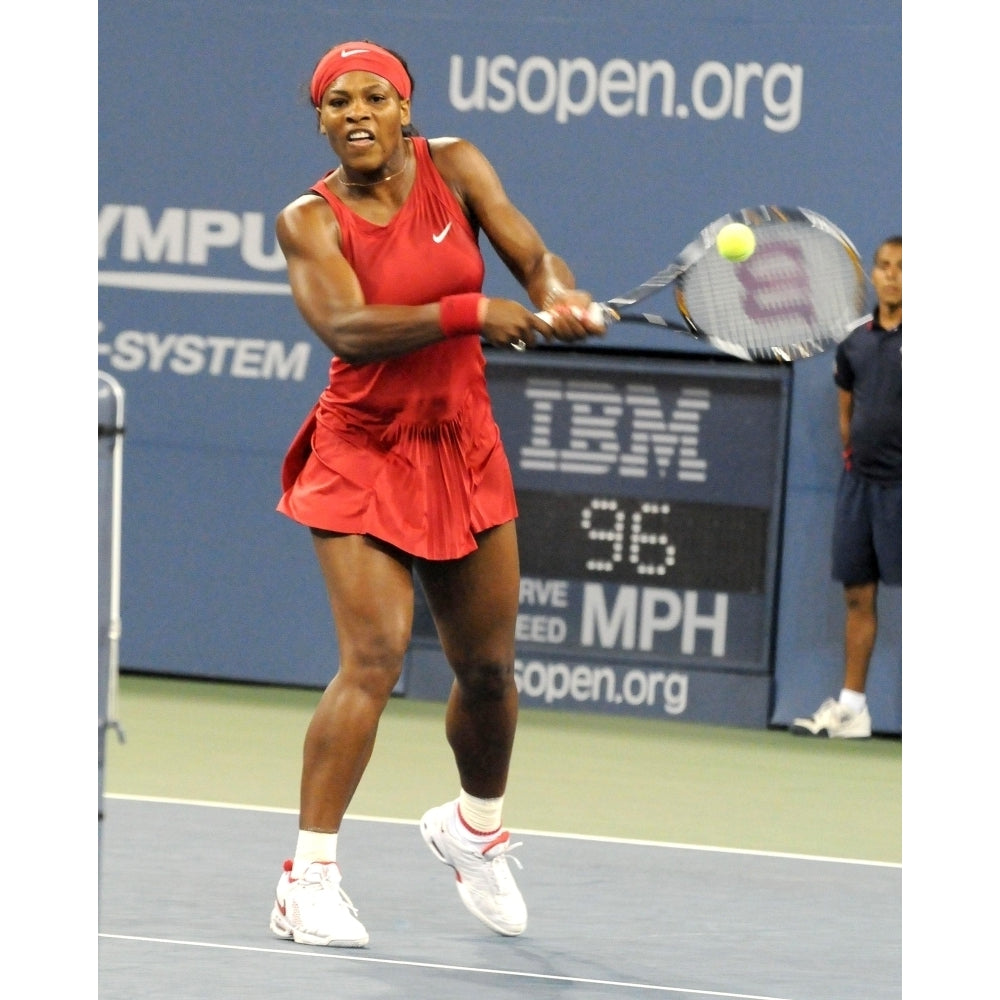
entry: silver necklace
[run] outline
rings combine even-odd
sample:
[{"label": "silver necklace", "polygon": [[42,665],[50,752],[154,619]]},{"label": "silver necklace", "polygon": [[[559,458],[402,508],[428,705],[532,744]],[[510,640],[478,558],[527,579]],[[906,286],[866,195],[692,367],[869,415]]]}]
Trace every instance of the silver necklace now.
[{"label": "silver necklace", "polygon": [[407,155],[403,166],[396,172],[385,177],[369,182],[348,182],[343,177],[343,166],[338,166],[335,175],[340,183],[345,187],[360,188],[372,187],[381,183],[389,181],[402,174],[407,168],[409,164],[409,156]]}]

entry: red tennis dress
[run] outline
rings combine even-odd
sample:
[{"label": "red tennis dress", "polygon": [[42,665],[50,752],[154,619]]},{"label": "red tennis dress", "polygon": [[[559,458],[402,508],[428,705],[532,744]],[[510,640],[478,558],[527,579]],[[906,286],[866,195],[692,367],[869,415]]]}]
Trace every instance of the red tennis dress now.
[{"label": "red tennis dress", "polygon": [[[393,359],[352,366],[334,356],[329,367],[329,382],[293,440],[283,462],[281,477],[283,493],[276,510],[305,525],[337,532],[371,535],[415,556],[433,560],[455,559],[477,549],[474,534],[517,517],[513,482],[487,390],[484,357],[479,337],[457,336]],[[368,303],[415,305],[436,302],[446,295],[481,291],[485,268],[477,239],[459,203],[432,162],[426,138],[411,138],[416,164],[416,178],[406,202],[387,226],[364,221],[330,192],[322,180],[310,189],[326,199],[339,221],[343,253],[356,272]]]}]

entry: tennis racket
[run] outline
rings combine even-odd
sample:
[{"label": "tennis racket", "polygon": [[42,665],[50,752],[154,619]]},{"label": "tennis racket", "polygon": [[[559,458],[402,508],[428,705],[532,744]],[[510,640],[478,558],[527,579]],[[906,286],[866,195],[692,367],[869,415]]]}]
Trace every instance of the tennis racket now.
[{"label": "tennis racket", "polygon": [[[814,211],[799,207],[758,206],[728,213],[704,228],[666,268],[625,294],[591,305],[591,318],[607,323],[640,322],[685,333],[746,361],[790,361],[815,355],[840,342],[866,313],[867,284],[861,260],[852,242],[836,225]],[[733,221],[750,226],[757,244],[751,256],[740,263],[724,258],[715,246],[719,230]],[[681,323],[660,314],[629,310],[671,284]]]}]

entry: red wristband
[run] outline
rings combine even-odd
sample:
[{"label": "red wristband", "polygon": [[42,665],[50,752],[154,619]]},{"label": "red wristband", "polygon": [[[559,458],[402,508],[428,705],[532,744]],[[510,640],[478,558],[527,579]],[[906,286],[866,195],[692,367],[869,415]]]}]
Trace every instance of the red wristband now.
[{"label": "red wristband", "polygon": [[479,335],[482,330],[482,323],[479,314],[479,305],[484,296],[480,293],[462,293],[443,297],[440,301],[440,326],[444,336],[448,338],[465,335]]}]

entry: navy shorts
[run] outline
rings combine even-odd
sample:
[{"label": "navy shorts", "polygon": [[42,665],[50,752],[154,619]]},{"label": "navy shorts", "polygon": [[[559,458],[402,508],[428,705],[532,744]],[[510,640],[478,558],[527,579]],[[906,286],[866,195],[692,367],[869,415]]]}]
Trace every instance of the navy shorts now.
[{"label": "navy shorts", "polygon": [[901,483],[887,483],[865,478],[845,469],[841,475],[835,507],[832,543],[832,577],[847,586],[881,581],[891,585],[902,585],[902,510]]}]

